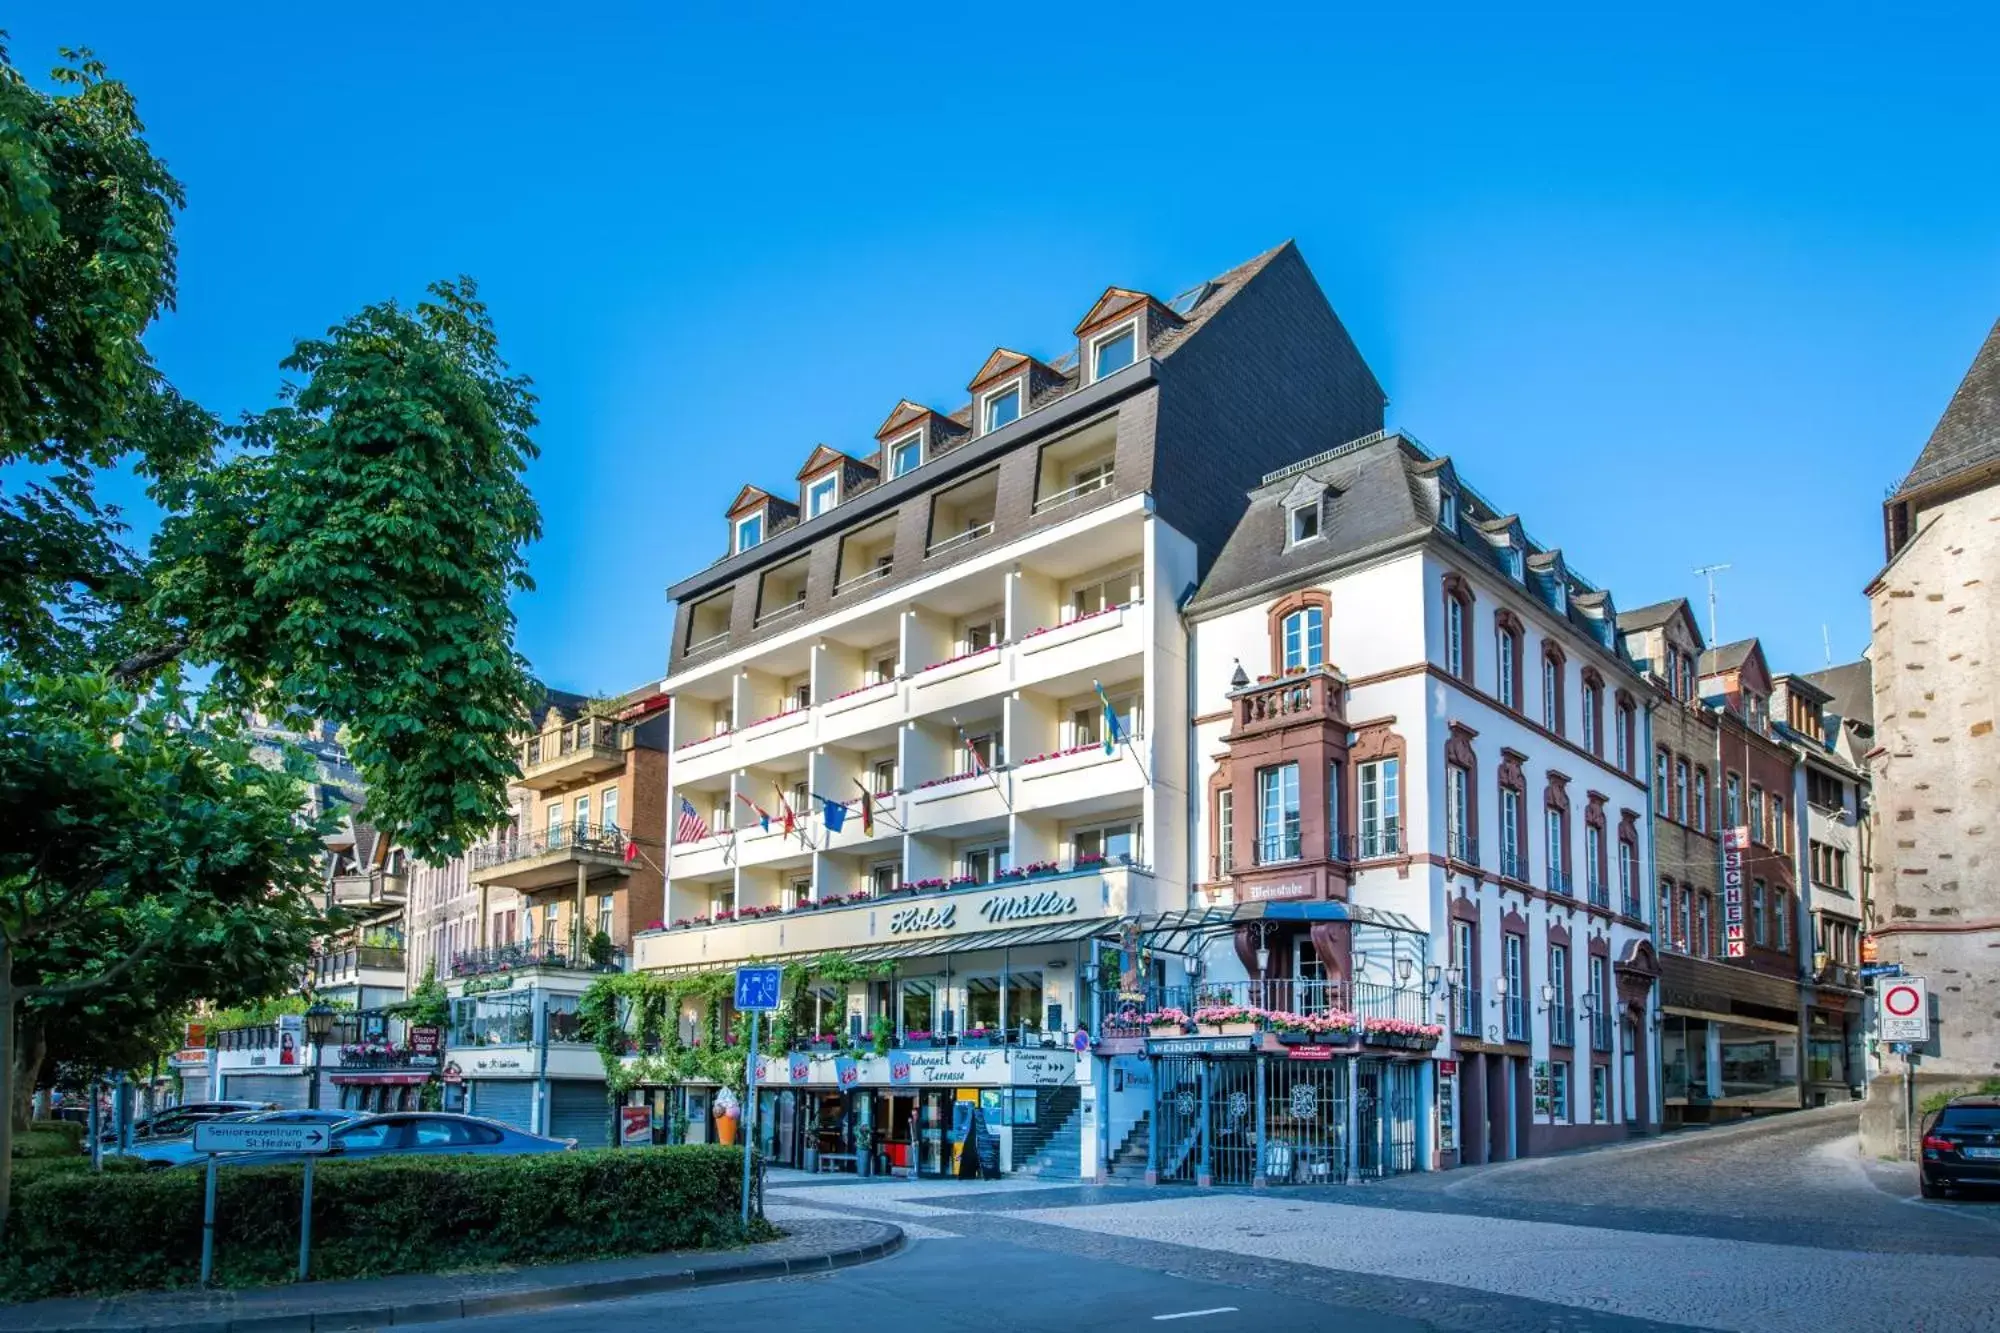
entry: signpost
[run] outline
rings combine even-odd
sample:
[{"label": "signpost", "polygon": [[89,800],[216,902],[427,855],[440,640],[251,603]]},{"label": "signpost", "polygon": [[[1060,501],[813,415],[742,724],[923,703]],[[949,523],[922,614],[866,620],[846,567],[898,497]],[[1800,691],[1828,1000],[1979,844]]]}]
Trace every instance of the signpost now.
[{"label": "signpost", "polygon": [[1726,829],[1723,836],[1722,868],[1725,957],[1744,958],[1746,951],[1743,894],[1743,850],[1750,845],[1749,829],[1745,825]]},{"label": "signpost", "polygon": [[1894,980],[1879,988],[1877,1000],[1878,1038],[1887,1042],[1908,1042],[1920,1045],[1928,1042],[1930,1035],[1927,983],[1923,978],[1906,977]]},{"label": "signpost", "polygon": [[1859,967],[1858,974],[1863,981],[1884,977],[1901,977],[1903,965],[1899,962],[1865,964]]},{"label": "signpost", "polygon": [[1901,977],[1883,982],[1877,992],[1877,1038],[1891,1045],[1891,1050],[1903,1055],[1904,1067],[1906,1129],[1910,1154],[1914,1159],[1919,1133],[1914,1075],[1920,1058],[1917,1048],[1927,1043],[1931,1038],[1927,986],[1925,978]]},{"label": "signpost", "polygon": [[782,972],[780,967],[739,967],[735,973],[735,1008],[749,1015],[749,1041],[745,1068],[746,1086],[741,1203],[741,1223],[746,1232],[749,1228],[752,1163],[756,1141],[758,1044],[759,1014],[779,1010]]},{"label": "signpost", "polygon": [[200,1284],[206,1288],[212,1281],[214,1229],[217,1189],[217,1153],[272,1152],[304,1154],[304,1162],[298,1280],[305,1281],[308,1275],[314,1168],[317,1156],[329,1152],[332,1145],[331,1126],[319,1124],[264,1124],[252,1122],[198,1123],[193,1130],[193,1148],[207,1157]]}]

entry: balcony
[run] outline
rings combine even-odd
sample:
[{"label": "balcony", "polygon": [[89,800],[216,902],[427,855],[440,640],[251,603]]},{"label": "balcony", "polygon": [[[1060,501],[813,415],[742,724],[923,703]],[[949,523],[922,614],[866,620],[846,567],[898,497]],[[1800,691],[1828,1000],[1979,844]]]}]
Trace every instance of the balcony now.
[{"label": "balcony", "polygon": [[994,522],[990,519],[970,523],[964,529],[930,544],[926,551],[927,557],[939,556],[966,546],[990,535],[994,530]]},{"label": "balcony", "polygon": [[1462,830],[1449,830],[1447,834],[1447,857],[1453,862],[1468,867],[1477,868],[1479,864],[1479,841]]},{"label": "balcony", "polygon": [[1394,986],[1377,983],[1268,978],[1270,979],[1147,986],[1140,994],[1120,991],[1114,983],[1101,986],[1096,995],[1098,1032],[1106,1037],[1146,1036],[1150,1025],[1146,1015],[1171,1008],[1191,1015],[1204,1007],[1233,1007],[1258,1011],[1265,1016],[1252,1019],[1268,1029],[1283,1028],[1286,1016],[1355,1021],[1354,1032],[1366,1041],[1368,1026],[1431,1025],[1428,993],[1420,986]]},{"label": "balcony", "polygon": [[407,897],[407,875],[378,869],[333,876],[329,888],[329,903],[333,907],[360,908],[396,906],[405,902]]},{"label": "balcony", "polygon": [[602,963],[562,944],[530,941],[462,951],[451,956],[450,975],[454,978],[465,978],[544,969],[563,972],[612,973],[624,971],[625,952],[614,948]]},{"label": "balcony", "polygon": [[469,877],[474,884],[503,886],[526,892],[574,885],[580,869],[587,877],[630,874],[633,863],[625,858],[631,839],[615,825],[557,826],[541,833],[520,835],[473,848]]},{"label": "balcony", "polygon": [[1526,856],[1518,850],[1503,846],[1500,853],[1500,873],[1503,878],[1511,879],[1524,884],[1528,881],[1529,868]]},{"label": "balcony", "polygon": [[620,724],[610,718],[590,717],[571,722],[528,739],[520,747],[520,785],[539,792],[565,787],[623,769],[624,763]]},{"label": "balcony", "polygon": [[1574,1026],[1573,1017],[1567,1008],[1558,1002],[1549,1012],[1549,1040],[1551,1045],[1566,1047],[1574,1045]]},{"label": "balcony", "polygon": [[1588,901],[1590,905],[1602,908],[1608,908],[1610,904],[1609,887],[1601,875],[1593,870],[1588,874],[1587,885]]},{"label": "balcony", "polygon": [[1320,723],[1345,727],[1344,704],[1345,678],[1331,667],[1323,666],[1312,670],[1261,681],[1232,691],[1233,722],[1231,740],[1278,729]]},{"label": "balcony", "polygon": [[1608,1052],[1612,1050],[1612,1016],[1606,1012],[1590,1013],[1587,1018],[1593,1051]]},{"label": "balcony", "polygon": [[1556,868],[1550,871],[1548,888],[1549,892],[1566,897],[1574,897],[1574,874],[1566,869]]},{"label": "balcony", "polygon": [[316,956],[309,963],[311,984],[314,991],[356,986],[401,987],[406,979],[406,956],[402,945],[378,945],[352,946]]}]

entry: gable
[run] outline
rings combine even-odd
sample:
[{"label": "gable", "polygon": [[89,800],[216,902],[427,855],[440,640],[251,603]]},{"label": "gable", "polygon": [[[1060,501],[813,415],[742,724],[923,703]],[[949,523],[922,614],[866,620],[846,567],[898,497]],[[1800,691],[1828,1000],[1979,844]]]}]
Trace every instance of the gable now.
[{"label": "gable", "polygon": [[1150,304],[1157,304],[1145,293],[1113,286],[1107,288],[1072,332],[1081,336],[1103,325],[1116,321]]},{"label": "gable", "polygon": [[896,406],[875,433],[874,439],[881,440],[893,434],[902,434],[916,427],[933,414],[931,409],[907,399],[902,399]]},{"label": "gable", "polygon": [[1027,355],[1004,348],[997,348],[989,356],[968,386],[969,391],[976,391],[992,382],[1017,372],[1032,360]]},{"label": "gable", "polygon": [[725,512],[726,517],[733,519],[770,501],[773,497],[767,492],[753,485],[745,485]]},{"label": "gable", "polygon": [[822,444],[817,446],[796,475],[797,480],[803,481],[814,475],[853,460],[846,454],[827,445]]}]

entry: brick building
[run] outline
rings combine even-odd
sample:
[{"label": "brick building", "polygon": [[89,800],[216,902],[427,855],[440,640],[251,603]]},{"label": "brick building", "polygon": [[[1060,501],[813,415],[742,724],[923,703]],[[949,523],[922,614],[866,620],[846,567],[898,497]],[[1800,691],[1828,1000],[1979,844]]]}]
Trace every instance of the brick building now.
[{"label": "brick building", "polygon": [[[1870,584],[1876,749],[1871,750],[1876,918],[1873,934],[1879,957],[1929,981],[1936,1011],[1936,1038],[1920,1058],[1918,1082],[1962,1086],[2000,1073],[2000,968],[2000,874],[1993,849],[2000,840],[2000,674],[2000,436],[2000,323],[1995,323],[1915,463],[1884,509],[1886,566]],[[1883,1079],[1872,1085],[1862,1130],[1865,1151],[1888,1151],[1901,1141],[1899,1079]],[[1903,1061],[1889,1056],[1884,1072],[1903,1073]]]}]

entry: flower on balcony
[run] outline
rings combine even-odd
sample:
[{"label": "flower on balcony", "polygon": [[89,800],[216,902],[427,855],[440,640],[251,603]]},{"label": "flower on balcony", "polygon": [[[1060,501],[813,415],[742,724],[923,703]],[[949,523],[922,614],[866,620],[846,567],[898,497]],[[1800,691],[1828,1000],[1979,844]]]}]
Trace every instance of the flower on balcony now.
[{"label": "flower on balcony", "polygon": [[655,919],[643,928],[647,931],[658,931],[664,928],[664,922],[659,919]]},{"label": "flower on balcony", "polygon": [[997,878],[1018,880],[1038,875],[1054,873],[1060,869],[1058,863],[1053,861],[1039,861],[1027,863],[1001,872]]},{"label": "flower on balcony", "polygon": [[1139,1015],[1139,1022],[1149,1026],[1177,1025],[1183,1027],[1189,1026],[1195,1021],[1188,1013],[1177,1007],[1170,1006]]},{"label": "flower on balcony", "polygon": [[734,909],[724,908],[713,911],[710,920],[717,924],[733,921],[737,914]]},{"label": "flower on balcony", "polygon": [[962,1035],[966,1038],[976,1040],[989,1039],[992,1034],[991,1030],[983,1026],[976,1026],[965,1029]]},{"label": "flower on balcony", "polygon": [[1301,1033],[1316,1036],[1350,1036],[1357,1028],[1358,1022],[1354,1015],[1344,1010],[1330,1009],[1322,1011],[1302,1013],[1290,1011],[1260,1010],[1262,1023],[1276,1031]]},{"label": "flower on balcony", "polygon": [[1020,761],[1021,765],[1027,765],[1056,760],[1091,751],[1101,751],[1102,747],[1100,743],[1093,742],[1041,753]]},{"label": "flower on balcony", "polygon": [[690,748],[704,742],[732,734],[734,727],[723,726],[709,733],[691,738],[677,746],[676,750]]},{"label": "flower on balcony", "polygon": [[[926,780],[918,784],[916,789],[926,789],[957,782],[977,776],[983,775],[969,770],[968,771],[948,774]],[[986,772],[991,772],[990,767]]]},{"label": "flower on balcony", "polygon": [[1208,1004],[1196,1009],[1194,1016],[1195,1022],[1216,1025],[1260,1021],[1263,1011],[1252,1007],[1233,1004]]},{"label": "flower on balcony", "polygon": [[1106,857],[1100,853],[1085,853],[1077,855],[1074,859],[1075,868],[1091,867],[1101,865],[1106,861]]},{"label": "flower on balcony", "polygon": [[1130,603],[1118,603],[1090,613],[1078,615],[1060,625],[1042,626],[1028,632],[1023,638],[1031,638],[1050,632],[1055,629],[1114,614],[1126,608]]},{"label": "flower on balcony", "polygon": [[951,888],[956,889],[976,886],[978,882],[975,877],[968,875],[955,875],[950,878],[947,886]]},{"label": "flower on balcony", "polygon": [[929,1030],[913,1029],[905,1032],[904,1039],[914,1041],[931,1040],[932,1034]]},{"label": "flower on balcony", "polygon": [[832,702],[892,684],[893,678],[884,680],[867,683],[841,692],[830,697],[826,702]]},{"label": "flower on balcony", "polygon": [[993,643],[981,648],[962,653],[930,664],[921,670],[926,672],[989,653],[997,652],[1002,645],[998,643]]},{"label": "flower on balcony", "polygon": [[819,900],[808,898],[803,898],[794,903],[792,907],[785,910],[789,912],[810,911],[816,911],[821,905]]},{"label": "flower on balcony", "polygon": [[1390,1017],[1368,1017],[1363,1020],[1363,1031],[1370,1035],[1380,1035],[1432,1041],[1440,1039],[1443,1033],[1443,1026]]}]

